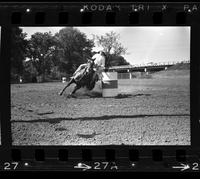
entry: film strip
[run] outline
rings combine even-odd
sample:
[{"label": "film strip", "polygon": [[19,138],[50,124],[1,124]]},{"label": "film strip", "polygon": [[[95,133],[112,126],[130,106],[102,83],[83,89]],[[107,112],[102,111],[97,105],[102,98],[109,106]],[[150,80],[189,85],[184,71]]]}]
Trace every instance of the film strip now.
[{"label": "film strip", "polygon": [[[0,120],[1,134],[0,157],[0,171],[99,171],[103,171],[176,172],[199,172],[200,156],[200,142],[198,138],[200,130],[199,98],[200,84],[199,76],[200,68],[199,60],[200,34],[200,3],[104,3],[96,2],[80,3],[49,3],[0,3],[1,57],[1,103]],[[90,75],[95,78],[94,87],[87,86],[88,82],[94,80]],[[76,79],[77,72],[82,77]],[[77,86],[67,88],[72,83]],[[90,89],[85,92],[81,87]],[[81,73],[82,68],[87,70]],[[103,70],[99,71],[103,65]]]}]

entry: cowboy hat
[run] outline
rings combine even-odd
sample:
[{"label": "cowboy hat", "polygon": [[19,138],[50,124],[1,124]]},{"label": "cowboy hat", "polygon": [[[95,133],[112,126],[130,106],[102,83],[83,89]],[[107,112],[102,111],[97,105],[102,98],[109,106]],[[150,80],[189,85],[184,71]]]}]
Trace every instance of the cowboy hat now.
[{"label": "cowboy hat", "polygon": [[103,51],[103,47],[93,47],[92,50],[92,52],[98,52]]}]

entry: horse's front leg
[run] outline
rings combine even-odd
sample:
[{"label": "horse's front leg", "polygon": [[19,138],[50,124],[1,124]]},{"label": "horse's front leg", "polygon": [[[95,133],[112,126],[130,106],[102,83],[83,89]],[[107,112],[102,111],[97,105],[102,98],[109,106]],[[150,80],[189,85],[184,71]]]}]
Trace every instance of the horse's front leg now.
[{"label": "horse's front leg", "polygon": [[74,79],[72,78],[68,83],[59,94],[60,95],[62,95],[66,88],[68,87],[73,83],[75,83]]}]

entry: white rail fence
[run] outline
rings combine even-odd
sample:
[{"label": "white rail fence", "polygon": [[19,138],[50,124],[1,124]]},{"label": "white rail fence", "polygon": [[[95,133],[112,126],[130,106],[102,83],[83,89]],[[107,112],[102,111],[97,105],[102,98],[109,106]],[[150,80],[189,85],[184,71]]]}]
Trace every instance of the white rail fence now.
[{"label": "white rail fence", "polygon": [[174,65],[178,63],[190,63],[190,61],[177,61],[179,62],[175,61],[172,61],[168,62],[161,62],[155,63],[151,62],[149,63],[145,63],[133,65],[129,65],[115,66],[110,67],[109,69],[116,69],[131,68],[143,67],[154,66],[159,66],[170,65]]},{"label": "white rail fence", "polygon": [[119,73],[116,75],[118,75],[118,79],[128,79],[139,78],[137,77],[141,78],[144,77],[142,78],[147,78],[151,76],[149,73],[143,72],[133,72],[125,73],[121,73],[117,72]]}]

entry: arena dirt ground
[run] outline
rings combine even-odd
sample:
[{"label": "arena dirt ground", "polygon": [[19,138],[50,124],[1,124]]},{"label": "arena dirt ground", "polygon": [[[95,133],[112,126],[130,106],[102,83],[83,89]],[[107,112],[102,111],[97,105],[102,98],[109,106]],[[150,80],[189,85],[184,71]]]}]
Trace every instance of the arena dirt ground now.
[{"label": "arena dirt ground", "polygon": [[181,75],[164,75],[160,73],[149,79],[141,79],[119,80],[119,96],[114,98],[102,98],[98,83],[93,91],[88,92],[83,89],[77,93],[75,97],[70,97],[67,95],[71,92],[73,85],[65,91],[63,96],[58,95],[59,91],[63,88],[65,84],[60,82],[49,83],[15,84],[11,84],[11,121],[13,145],[190,145],[190,104],[189,73],[182,73]]}]

